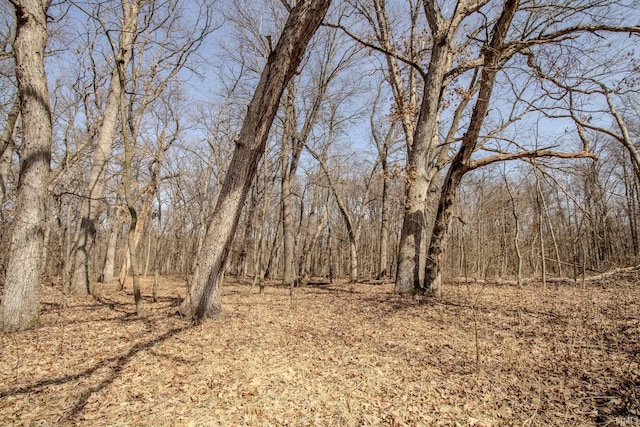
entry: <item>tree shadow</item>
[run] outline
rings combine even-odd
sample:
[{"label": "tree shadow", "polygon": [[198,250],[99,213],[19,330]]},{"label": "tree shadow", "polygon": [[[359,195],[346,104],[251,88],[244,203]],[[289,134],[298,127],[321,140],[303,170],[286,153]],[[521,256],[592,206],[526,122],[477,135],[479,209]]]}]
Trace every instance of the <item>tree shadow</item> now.
[{"label": "tree shadow", "polygon": [[612,426],[638,425],[640,421],[640,413],[637,411],[640,406],[640,377],[625,379],[612,386],[600,396],[594,398],[594,408],[596,413],[595,420],[595,425],[599,427]]},{"label": "tree shadow", "polygon": [[131,302],[122,302],[106,297],[107,296],[96,295],[94,297],[96,302],[102,306],[107,306],[112,310],[117,311],[123,313],[129,313],[131,308]]},{"label": "tree shadow", "polygon": [[325,294],[329,293],[340,294],[357,294],[362,293],[354,289],[345,289],[327,284],[326,285],[307,285],[304,289],[304,294]]},{"label": "tree shadow", "polygon": [[108,368],[109,372],[107,376],[96,384],[90,386],[81,394],[73,408],[60,418],[59,422],[70,422],[80,414],[86,405],[91,396],[101,391],[114,382],[120,376],[121,372],[134,356],[143,351],[148,350],[181,332],[186,330],[191,326],[185,326],[171,329],[161,335],[134,345],[124,354],[117,356],[107,358],[80,372],[68,375],[41,381],[27,386],[5,389],[0,389],[0,399],[5,397],[32,393],[42,391],[47,387],[59,385],[83,379],[88,379],[97,372],[102,369]]}]

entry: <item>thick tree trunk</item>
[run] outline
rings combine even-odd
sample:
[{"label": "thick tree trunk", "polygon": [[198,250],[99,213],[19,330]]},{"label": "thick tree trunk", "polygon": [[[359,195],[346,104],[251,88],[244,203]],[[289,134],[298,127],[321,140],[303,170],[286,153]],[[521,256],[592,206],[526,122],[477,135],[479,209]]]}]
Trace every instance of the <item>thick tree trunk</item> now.
[{"label": "thick tree trunk", "polygon": [[123,27],[120,34],[119,48],[114,59],[115,64],[113,69],[104,112],[92,161],[85,198],[82,203],[81,220],[76,240],[72,284],[72,292],[82,295],[90,294],[90,255],[96,236],[96,224],[99,215],[104,205],[103,201],[107,164],[111,154],[113,134],[117,126],[121,87],[118,74],[118,67],[127,68],[135,36],[140,5],[140,0],[122,0],[123,16]]},{"label": "thick tree trunk", "polygon": [[422,286],[423,272],[420,267],[423,254],[424,238],[427,223],[425,213],[425,207],[431,182],[429,169],[436,154],[438,142],[438,127],[442,88],[446,73],[450,67],[451,61],[450,54],[452,39],[455,29],[449,31],[442,29],[435,42],[424,87],[424,94],[417,125],[413,139],[413,144],[408,153],[406,184],[405,207],[398,251],[397,270],[394,292],[401,294],[413,293]]},{"label": "thick tree trunk", "polygon": [[9,332],[30,328],[36,325],[39,317],[39,291],[45,220],[44,206],[50,169],[52,126],[46,77],[44,65],[44,57],[47,40],[47,10],[50,3],[46,0],[37,0],[20,1],[13,1],[17,24],[16,37],[13,45],[16,65],[16,77],[21,100],[22,126],[21,166],[17,194],[16,219],[9,247],[9,256],[2,302],[2,330]]},{"label": "thick tree trunk", "polygon": [[277,46],[268,59],[255,92],[236,143],[236,147],[215,208],[203,245],[203,249],[198,258],[192,283],[186,298],[179,309],[180,313],[197,321],[210,317],[216,317],[221,313],[220,284],[229,250],[234,237],[243,204],[256,172],[257,165],[264,151],[265,144],[284,89],[297,70],[309,40],[316,31],[328,9],[332,0],[301,0],[292,9]]},{"label": "thick tree trunk", "polygon": [[458,152],[452,162],[443,184],[425,267],[425,286],[420,291],[427,290],[434,296],[439,296],[442,291],[441,267],[443,263],[443,257],[452,217],[454,205],[462,178],[471,168],[471,156],[475,150],[480,132],[489,108],[489,102],[491,98],[504,41],[513,17],[518,7],[518,0],[505,0],[503,10],[492,31],[489,45],[484,48],[484,59],[483,68],[480,79],[480,88],[467,130],[462,139],[462,143]]}]

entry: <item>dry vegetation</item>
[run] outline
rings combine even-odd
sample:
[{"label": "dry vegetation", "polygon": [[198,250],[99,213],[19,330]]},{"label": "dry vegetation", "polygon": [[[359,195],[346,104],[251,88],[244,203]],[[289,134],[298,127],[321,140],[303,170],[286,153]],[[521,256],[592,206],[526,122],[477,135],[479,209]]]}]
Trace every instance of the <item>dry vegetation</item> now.
[{"label": "dry vegetation", "polygon": [[[288,289],[269,286],[264,294],[250,293],[247,285],[235,282],[224,286],[225,317],[193,327],[173,314],[184,288],[182,281],[162,279],[159,303],[146,302],[148,316],[136,319],[131,296],[114,290],[114,286],[97,285],[98,298],[70,299],[66,310],[61,310],[58,288],[43,287],[44,312],[38,330],[1,336],[0,363],[0,425],[9,425],[437,425],[589,425],[630,426],[640,424],[640,273],[635,271],[586,285],[556,284],[546,289],[534,284],[525,288],[491,285],[458,285],[449,287],[441,302],[394,297],[389,284],[318,284],[297,288],[291,301]],[[145,279],[143,291],[150,295],[149,282]]]}]

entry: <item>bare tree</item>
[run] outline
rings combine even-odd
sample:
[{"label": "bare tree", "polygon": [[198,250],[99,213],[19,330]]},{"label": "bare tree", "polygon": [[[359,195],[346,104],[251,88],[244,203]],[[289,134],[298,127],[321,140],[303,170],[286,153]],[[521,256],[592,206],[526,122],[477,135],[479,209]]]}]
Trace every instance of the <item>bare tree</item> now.
[{"label": "bare tree", "polygon": [[391,172],[390,170],[389,159],[394,144],[398,138],[398,129],[395,122],[383,123],[387,126],[385,130],[377,119],[376,112],[381,96],[381,87],[379,86],[373,105],[370,117],[370,124],[371,134],[377,149],[379,161],[381,167],[382,185],[381,195],[380,232],[379,258],[376,276],[377,279],[382,279],[388,277],[389,273],[388,266],[389,224],[390,220],[389,197],[389,184]]},{"label": "bare tree", "polygon": [[[81,218],[75,245],[74,263],[71,289],[74,293],[85,295],[92,292],[89,267],[90,255],[96,236],[96,222],[103,207],[103,200],[108,159],[110,159],[113,136],[117,126],[122,86],[119,77],[120,70],[126,70],[131,57],[134,42],[137,32],[138,16],[143,0],[122,0],[122,25],[118,42],[109,40],[113,50],[113,67],[103,114],[98,135],[98,139],[94,152],[86,193],[83,200]],[[90,11],[86,11],[88,16],[100,20],[99,16]],[[111,32],[105,31],[108,37]]]},{"label": "bare tree", "polygon": [[[604,17],[608,7],[614,5],[623,9],[629,5],[617,1],[603,2],[586,0],[576,6],[543,1],[531,9],[528,2],[500,2],[460,0],[445,8],[436,0],[424,0],[420,2],[409,2],[405,7],[406,20],[391,19],[386,2],[374,2],[373,12],[367,2],[353,1],[354,8],[371,24],[375,37],[359,36],[341,23],[334,25],[368,48],[384,54],[387,59],[391,83],[399,64],[414,70],[424,83],[414,99],[421,99],[415,112],[414,131],[408,141],[405,211],[399,251],[395,292],[410,293],[424,289],[439,279],[438,275],[428,278],[437,262],[433,256],[439,243],[441,231],[448,228],[444,223],[436,223],[430,244],[432,253],[425,258],[428,265],[423,271],[420,267],[425,255],[423,250],[430,206],[429,195],[434,190],[442,169],[450,161],[448,148],[469,139],[476,126],[482,127],[489,108],[481,107],[486,101],[476,92],[490,93],[487,77],[493,71],[486,68],[487,54],[495,56],[493,65],[502,71],[510,58],[546,58],[550,46],[575,46],[574,40],[585,42],[596,33],[637,32],[637,27],[628,26],[609,16],[600,23],[593,20],[596,15]],[[503,11],[513,4],[514,9],[521,12],[517,26],[507,25],[499,55],[489,51],[490,42]],[[411,117],[407,100],[407,91],[401,99],[394,83],[393,87],[396,106],[403,124]],[[525,109],[514,111],[493,132],[498,133],[536,108],[523,101]],[[531,97],[533,92],[522,89],[514,82],[513,90],[518,98]],[[470,157],[477,150],[468,148],[459,150],[459,157]],[[398,28],[419,28],[416,33],[427,37],[414,36],[413,30],[393,33]],[[468,119],[466,105],[475,98],[475,106]],[[524,150],[523,157],[532,157],[535,150]],[[467,134],[460,136],[461,125],[467,126]],[[450,176],[444,179],[446,188],[451,185]],[[421,30],[422,19],[426,20],[426,26]],[[449,132],[440,129],[449,124]],[[504,160],[511,158],[514,153],[510,152]],[[441,142],[440,132],[446,135]],[[442,115],[447,109],[452,114]],[[424,17],[418,13],[421,7]]]},{"label": "bare tree", "polygon": [[9,332],[30,328],[36,325],[39,315],[39,291],[45,220],[44,205],[50,168],[52,128],[47,82],[44,65],[44,58],[47,41],[47,13],[50,1],[22,1],[16,0],[12,2],[16,17],[16,37],[13,45],[16,65],[16,76],[21,103],[22,129],[21,162],[15,225],[12,233],[2,306],[2,329]]},{"label": "bare tree", "polygon": [[180,307],[180,312],[184,315],[199,321],[207,317],[216,317],[221,311],[220,285],[229,249],[234,237],[242,207],[256,171],[256,166],[264,151],[264,147],[283,92],[288,82],[297,70],[309,40],[318,28],[330,5],[331,0],[301,0],[293,7],[277,44],[268,59],[251,102],[248,107],[247,114],[236,143],[236,147],[211,220],[195,270],[192,284],[185,300]]}]

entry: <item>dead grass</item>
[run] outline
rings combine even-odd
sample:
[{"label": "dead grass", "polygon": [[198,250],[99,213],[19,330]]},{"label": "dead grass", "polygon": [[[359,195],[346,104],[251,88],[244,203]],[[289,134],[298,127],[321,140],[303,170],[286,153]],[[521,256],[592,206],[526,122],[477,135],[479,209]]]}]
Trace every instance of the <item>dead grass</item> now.
[{"label": "dead grass", "polygon": [[[97,288],[98,298],[72,298],[67,310],[60,310],[60,292],[53,287],[43,287],[44,312],[38,330],[0,336],[0,425],[238,425],[345,426],[368,425],[425,425],[630,426],[640,424],[640,273],[632,272],[583,288],[572,284],[556,285],[545,290],[534,284],[524,289],[492,285],[457,285],[449,287],[441,301],[393,296],[391,284],[337,284],[296,288],[292,305],[287,288],[267,287],[265,295],[248,294],[249,287],[237,282],[224,286],[224,318],[193,327],[173,314],[184,286],[180,281],[162,279],[159,303],[146,302],[147,318],[135,318],[132,297],[100,284]],[[143,293],[150,295],[150,280],[143,280]]]}]

